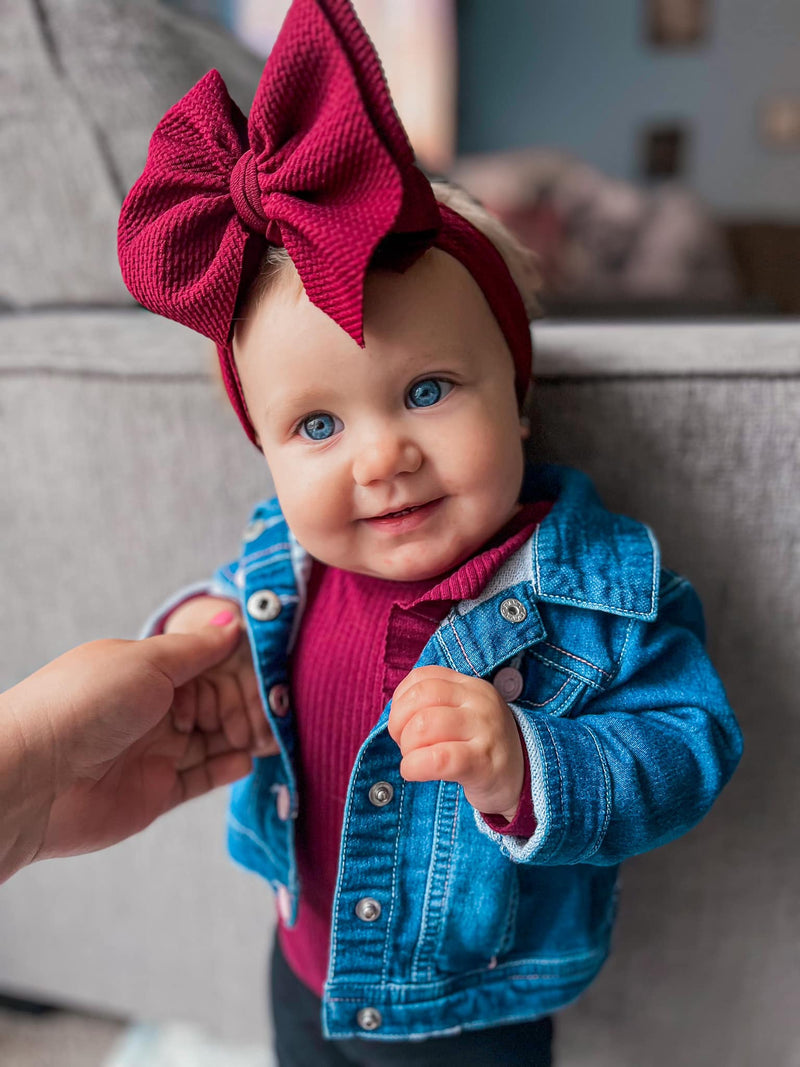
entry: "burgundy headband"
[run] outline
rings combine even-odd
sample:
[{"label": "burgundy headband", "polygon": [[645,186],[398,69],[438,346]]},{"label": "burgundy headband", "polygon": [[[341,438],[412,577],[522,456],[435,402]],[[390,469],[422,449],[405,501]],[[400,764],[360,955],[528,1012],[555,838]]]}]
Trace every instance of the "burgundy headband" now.
[{"label": "burgundy headband", "polygon": [[219,73],[213,69],[167,112],[152,135],[145,169],[124,201],[119,221],[118,248],[122,276],[133,297],[150,310],[194,329],[216,342],[226,390],[248,436],[255,440],[233,360],[232,341],[235,314],[255,277],[268,244],[285,247],[311,300],[363,347],[363,291],[366,272],[376,253],[404,269],[432,245],[454,256],[468,269],[486,297],[515,360],[517,396],[523,397],[531,373],[531,340],[523,301],[498,250],[473,224],[435,200],[429,181],[415,165],[411,146],[393,107],[377,54],[348,0],[293,0],[260,80],[248,120],[231,99]]}]

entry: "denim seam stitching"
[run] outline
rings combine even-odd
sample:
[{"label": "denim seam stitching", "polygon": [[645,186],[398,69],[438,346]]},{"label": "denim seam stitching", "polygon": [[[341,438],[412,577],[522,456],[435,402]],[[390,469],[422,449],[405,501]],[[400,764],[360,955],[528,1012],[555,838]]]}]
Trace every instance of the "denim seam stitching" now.
[{"label": "denim seam stitching", "polygon": [[567,674],[571,677],[579,680],[599,691],[603,691],[603,687],[597,682],[587,678],[577,672],[562,664],[556,663],[552,660],[532,650],[529,654],[543,663]]},{"label": "denim seam stitching", "polygon": [[246,576],[249,576],[276,569],[276,565],[290,562],[290,553],[287,551],[273,557],[259,561],[253,566],[247,566],[242,560],[242,565],[240,569]]},{"label": "denim seam stitching", "polygon": [[278,542],[256,552],[250,553],[243,553],[239,562],[243,565],[262,558],[268,557],[282,551],[286,552],[290,551],[291,546],[289,542]]},{"label": "denim seam stitching", "polygon": [[[337,906],[333,911],[333,920],[331,930],[331,952],[330,961],[332,966],[331,969],[335,971],[336,954],[338,950],[338,943],[337,939],[339,920],[339,909],[334,887],[334,900]],[[352,820],[353,806],[352,802],[348,807],[347,815],[347,819],[342,831],[342,845],[340,856],[346,854],[347,850],[344,843],[349,832],[350,824]],[[351,772],[351,782],[357,776],[363,759],[363,754],[356,762]],[[338,870],[336,881],[339,882]]]},{"label": "denim seam stitching", "polygon": [[391,890],[389,914],[387,920],[384,946],[383,971],[380,985],[384,986],[388,969],[388,962],[391,939],[390,935],[395,912],[396,898],[396,888],[400,834],[405,794],[405,787],[401,785],[397,819],[397,830],[395,836],[395,844],[392,871]]},{"label": "denim seam stitching", "polygon": [[[436,820],[434,832],[434,847],[431,852],[426,875],[425,891],[422,903],[422,913],[418,940],[412,957],[411,970],[412,980],[420,977],[420,959],[427,929],[434,867],[434,862],[438,844],[440,820],[440,805],[437,797],[436,812]],[[440,781],[438,792],[440,796],[444,783]]]},{"label": "denim seam stitching", "polygon": [[577,862],[587,859],[596,853],[600,848],[604,839],[610,820],[610,810],[611,782],[606,760],[604,756],[598,739],[594,730],[586,724],[581,724],[591,737],[597,750],[599,763],[603,774],[605,791],[605,810],[602,824],[598,829],[590,846],[576,858]]},{"label": "denim seam stitching", "polygon": [[453,670],[457,670],[454,660],[444,640],[441,630],[436,630],[436,636],[437,640],[448,662]]},{"label": "denim seam stitching", "polygon": [[[549,969],[549,973],[522,974],[518,977],[545,978],[551,980],[562,977],[565,971],[567,977],[584,975],[596,966],[606,954],[605,949],[595,949],[575,955],[549,956],[540,959],[525,959],[525,966],[543,965]],[[423,982],[415,984],[404,982],[387,982],[384,987],[387,992],[395,990],[405,992],[411,988],[413,992],[425,986],[432,986],[429,1000],[393,1005],[397,1007],[416,1006],[441,1001],[441,994],[437,994],[437,990],[444,990],[450,982],[449,978],[435,978],[434,982]],[[492,981],[496,980],[503,972],[510,971],[512,980],[516,976],[513,972],[514,968],[519,966],[519,960],[507,960],[491,970]],[[363,992],[360,990],[349,997],[341,996],[328,998],[333,1002],[343,1004],[364,1002]],[[486,977],[486,966],[459,972],[459,978]]]},{"label": "denim seam stitching", "polygon": [[544,641],[543,644],[555,650],[590,667],[606,677],[610,679],[611,675],[595,664],[549,642]]},{"label": "denim seam stitching", "polygon": [[480,677],[480,673],[470,659],[459,636],[451,619],[448,619],[449,624],[453,632],[455,639],[459,646],[466,661],[469,665],[476,677]]},{"label": "denim seam stitching", "polygon": [[541,595],[541,580],[539,556],[539,536],[540,526],[537,525],[534,535],[534,548],[535,570],[536,579],[535,584],[535,590],[538,595]]},{"label": "denim seam stitching", "polygon": [[[631,609],[623,608],[618,608],[607,603],[601,602],[591,601],[559,595],[557,598],[553,598],[553,602],[566,605],[572,605],[583,608],[603,611],[605,612],[616,613],[642,620],[647,620],[651,617],[651,612],[638,612]],[[544,599],[544,594],[539,595]]]},{"label": "denim seam stitching", "polygon": [[[543,964],[550,968],[550,973],[523,974],[519,977],[548,978],[560,977],[559,972],[567,971],[569,975],[579,976],[586,973],[590,967],[594,967],[600,956],[605,953],[601,948],[574,955],[564,955],[529,961],[532,965]],[[433,986],[429,1001],[414,1001],[410,1006],[435,1002],[440,999],[434,991],[446,988],[450,981],[449,977],[416,984],[416,990],[421,986]],[[513,968],[520,965],[519,960],[500,963],[490,972],[493,980],[505,971],[513,971]],[[486,966],[482,966],[458,973],[460,978],[486,977],[487,972]],[[341,995],[330,997],[331,1001],[343,1003],[354,1002],[363,1002],[363,996],[361,992],[348,996]],[[406,982],[389,982],[384,985],[387,991],[397,990],[406,992],[411,984]],[[402,1007],[409,1006],[407,1002],[397,1006]],[[517,977],[512,973],[511,978]]]},{"label": "denim seam stitching", "polygon": [[650,542],[652,557],[651,601],[651,613],[656,607],[656,591],[658,582],[659,570],[659,555],[658,546],[653,533],[648,526],[644,525],[644,528]]},{"label": "denim seam stitching", "polygon": [[612,681],[617,678],[621,670],[623,660],[625,656],[628,644],[630,640],[635,622],[635,620],[629,620],[624,640],[617,660],[615,664],[615,669],[610,680]]},{"label": "denim seam stitching", "polygon": [[562,692],[567,685],[569,685],[575,678],[567,677],[557,691],[547,700],[541,703],[530,701],[526,701],[522,697],[523,702],[529,704],[533,708],[541,708],[545,707],[554,701]]},{"label": "denim seam stitching", "polygon": [[[446,910],[448,891],[453,863],[454,842],[456,834],[456,826],[458,818],[459,798],[454,796],[453,815],[450,828],[450,845],[447,855],[447,864],[444,879],[444,884],[442,889],[440,910],[443,916]],[[437,946],[441,946],[442,934],[444,926],[444,921],[440,925],[439,934],[437,938]],[[431,981],[433,973],[432,962],[428,969],[428,977]]]},{"label": "denim seam stitching", "polygon": [[[512,942],[512,936],[516,923],[520,894],[518,873],[515,866],[511,873],[513,878],[512,887],[509,894],[502,934],[499,941],[497,955],[501,955],[510,949]],[[495,955],[495,967],[497,961]]]},{"label": "denim seam stitching", "polygon": [[561,833],[558,841],[550,846],[548,853],[551,856],[557,853],[561,847],[567,835],[567,823],[565,815],[564,774],[558,750],[553,732],[545,718],[541,725],[547,730],[555,757],[559,779],[560,809]]}]

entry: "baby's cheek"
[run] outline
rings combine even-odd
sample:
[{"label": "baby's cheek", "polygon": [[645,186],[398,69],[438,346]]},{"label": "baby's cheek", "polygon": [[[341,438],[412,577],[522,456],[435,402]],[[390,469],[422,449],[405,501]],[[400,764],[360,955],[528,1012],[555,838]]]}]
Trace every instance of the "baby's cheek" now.
[{"label": "baby's cheek", "polygon": [[347,531],[353,517],[349,494],[345,492],[343,487],[337,487],[335,478],[324,474],[318,474],[307,469],[284,470],[281,476],[274,476],[276,490],[281,507],[288,524],[302,546],[313,555],[328,562],[327,558]]}]

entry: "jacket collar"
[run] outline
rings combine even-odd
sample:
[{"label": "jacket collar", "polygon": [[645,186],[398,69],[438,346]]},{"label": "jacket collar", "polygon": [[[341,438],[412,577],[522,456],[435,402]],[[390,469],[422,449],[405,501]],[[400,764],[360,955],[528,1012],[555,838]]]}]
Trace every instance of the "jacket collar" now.
[{"label": "jacket collar", "polygon": [[[588,477],[576,470],[549,464],[527,468],[522,500],[550,499],[555,503],[530,539],[500,567],[476,599],[460,601],[440,626],[420,662],[434,662],[436,642],[450,666],[463,673],[486,676],[525,649],[545,639],[547,634],[537,603],[550,602],[648,621],[656,617],[660,567],[658,546],[646,525],[606,511]],[[509,602],[513,602],[513,615],[508,612]]]},{"label": "jacket collar", "polygon": [[603,506],[589,478],[578,470],[550,464],[528,467],[523,487],[523,499],[547,498],[554,501],[554,506],[537,529],[531,541],[531,579],[535,596],[541,601],[593,609],[650,622],[657,614],[660,557],[658,546],[650,529],[638,521],[612,513]]},{"label": "jacket collar", "polygon": [[[454,668],[467,673],[485,674],[527,647],[545,638],[546,632],[536,605],[537,601],[597,610],[623,617],[652,621],[657,613],[660,561],[657,543],[648,527],[638,521],[611,513],[604,507],[590,479],[578,470],[553,464],[540,464],[527,467],[521,496],[524,502],[542,499],[552,500],[554,504],[531,538],[504,563],[475,600],[461,600],[436,632],[437,639]],[[305,597],[309,559],[289,531],[292,561],[300,599],[299,621]],[[489,624],[490,617],[502,618],[500,608],[510,597],[523,605],[526,614],[522,620]],[[481,625],[471,613],[477,609],[489,625]],[[280,513],[276,500],[269,502]]]}]

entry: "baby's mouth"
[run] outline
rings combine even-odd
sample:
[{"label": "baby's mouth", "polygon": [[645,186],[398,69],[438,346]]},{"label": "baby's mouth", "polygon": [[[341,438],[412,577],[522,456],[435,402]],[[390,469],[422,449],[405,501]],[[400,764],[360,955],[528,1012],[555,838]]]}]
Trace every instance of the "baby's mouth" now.
[{"label": "baby's mouth", "polygon": [[398,511],[384,513],[376,518],[383,519],[394,518],[409,514],[426,505],[412,505]]},{"label": "baby's mouth", "polygon": [[410,505],[404,508],[372,517],[364,520],[374,527],[387,527],[397,530],[404,529],[410,524],[418,525],[441,504],[444,498],[440,497],[418,505]]}]

